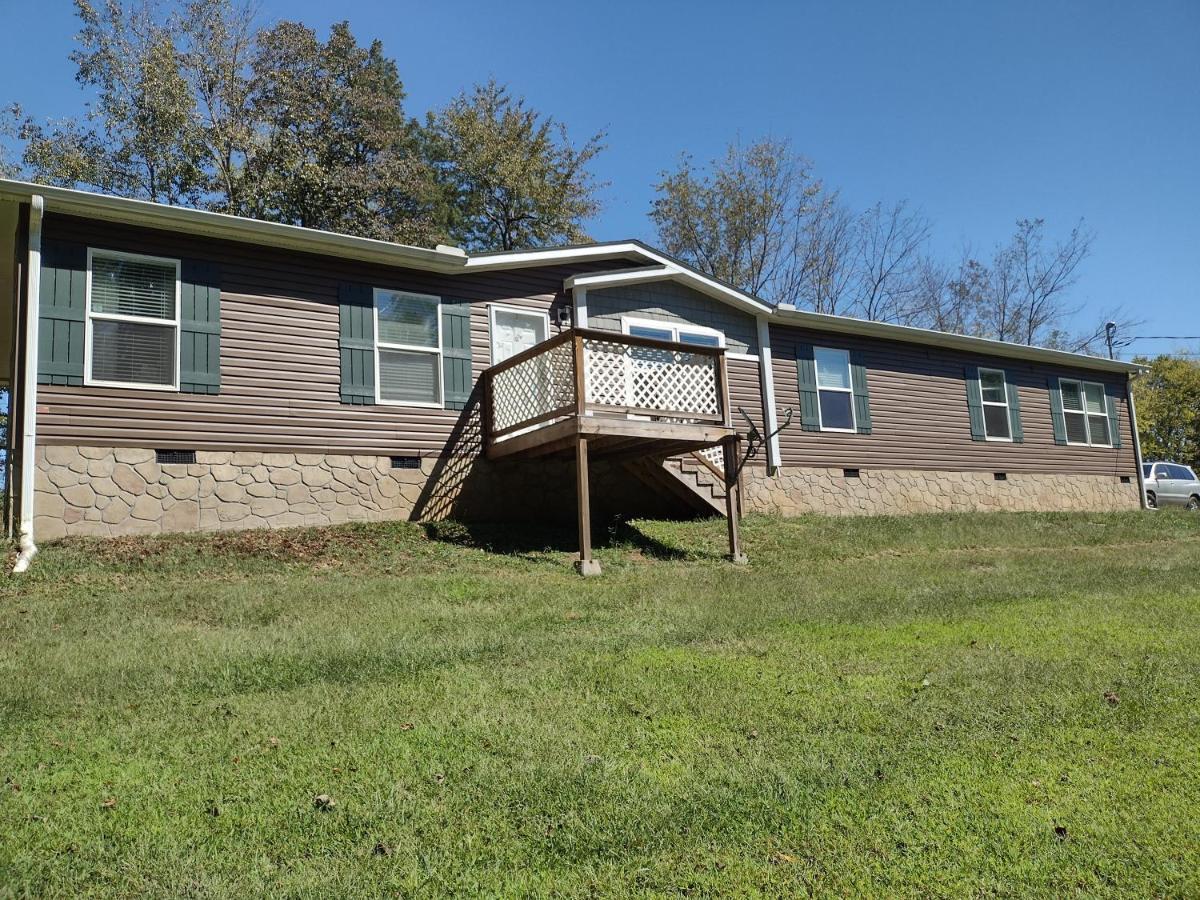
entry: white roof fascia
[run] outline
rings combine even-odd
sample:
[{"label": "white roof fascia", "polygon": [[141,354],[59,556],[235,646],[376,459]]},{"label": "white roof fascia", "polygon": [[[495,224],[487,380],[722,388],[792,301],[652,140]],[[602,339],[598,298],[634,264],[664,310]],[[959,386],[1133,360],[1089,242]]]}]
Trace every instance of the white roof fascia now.
[{"label": "white roof fascia", "polygon": [[638,269],[626,269],[572,275],[564,280],[564,286],[569,289],[577,287],[598,290],[622,285],[668,280],[687,286],[703,294],[755,316],[770,313],[770,307],[733,288],[668,261],[660,265]]},{"label": "white roof fascia", "polygon": [[485,271],[495,269],[509,269],[569,262],[626,258],[640,259],[663,265],[668,265],[670,261],[635,242],[625,241],[579,246],[486,253],[468,258],[466,268],[470,271]]},{"label": "white roof fascia", "polygon": [[677,269],[663,266],[632,269],[626,269],[573,275],[564,280],[564,286],[569,289],[577,287],[586,288],[604,288],[618,286],[622,284],[637,284],[670,279],[677,273]]},{"label": "white roof fascia", "polygon": [[1144,371],[1144,367],[1137,364],[1076,353],[913,327],[799,310],[787,305],[776,307],[770,319],[778,324],[811,328],[816,330],[878,338],[958,350],[973,353],[1102,371],[1126,373]]},{"label": "white roof fascia", "polygon": [[450,273],[463,271],[468,258],[461,249],[444,247],[429,249],[291,225],[252,219],[227,214],[75,190],[0,179],[0,196],[27,201],[35,194],[45,197],[46,211],[229,240],[251,241],[255,244],[425,270]]}]

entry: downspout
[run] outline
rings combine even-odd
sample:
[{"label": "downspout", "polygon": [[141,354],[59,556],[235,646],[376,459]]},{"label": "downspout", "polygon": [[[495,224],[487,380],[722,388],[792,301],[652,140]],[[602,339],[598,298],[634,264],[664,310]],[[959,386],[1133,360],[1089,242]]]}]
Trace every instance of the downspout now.
[{"label": "downspout", "polygon": [[19,574],[26,571],[37,552],[33,534],[36,461],[36,419],[38,332],[40,308],[41,244],[44,201],[41,195],[32,195],[28,228],[28,251],[26,273],[25,333],[24,354],[24,377],[21,394],[22,405],[21,502],[19,517],[19,552],[12,574]]},{"label": "downspout", "polygon": [[1137,423],[1136,408],[1133,389],[1133,383],[1136,373],[1127,373],[1127,394],[1134,449],[1137,480],[1139,488],[1140,504],[1143,509],[1149,509],[1146,497],[1140,439]]},{"label": "downspout", "polygon": [[756,318],[759,353],[760,377],[765,418],[764,423],[766,432],[770,436],[767,442],[767,464],[768,474],[773,475],[780,466],[780,446],[779,442],[771,347],[768,321],[766,315],[761,315]]}]

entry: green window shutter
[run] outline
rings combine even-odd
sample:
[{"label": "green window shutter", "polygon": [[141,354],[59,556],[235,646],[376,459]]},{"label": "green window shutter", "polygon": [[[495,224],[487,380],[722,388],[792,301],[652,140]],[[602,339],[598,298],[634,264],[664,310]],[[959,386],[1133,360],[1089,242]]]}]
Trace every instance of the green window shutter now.
[{"label": "green window shutter", "polygon": [[1048,384],[1051,407],[1053,430],[1055,443],[1061,445],[1067,445],[1066,426],[1059,382],[1058,378],[1048,378]]},{"label": "green window shutter", "polygon": [[375,364],[373,291],[369,285],[350,283],[339,283],[339,340],[341,376],[340,397],[342,403],[372,406],[375,402]]},{"label": "green window shutter", "polygon": [[977,441],[986,441],[986,433],[982,405],[981,390],[977,366],[966,366],[964,374],[972,440]]},{"label": "green window shutter", "polygon": [[221,334],[220,303],[221,270],[218,264],[204,261],[183,259],[181,263],[180,307],[180,391],[189,393],[218,394],[220,387],[220,338]]},{"label": "green window shutter", "polygon": [[1010,428],[1011,438],[1014,443],[1023,443],[1023,430],[1021,417],[1019,391],[1017,386],[1006,371],[1005,375],[1007,400],[1009,407]]},{"label": "green window shutter", "polygon": [[1121,439],[1121,425],[1117,400],[1117,386],[1108,383],[1105,388],[1110,435],[1113,447],[1118,449],[1122,446]]},{"label": "green window shutter", "polygon": [[468,301],[442,301],[441,310],[444,400],[444,408],[452,410],[461,410],[465,408],[470,397],[473,385],[472,358],[470,343],[470,318],[471,306]]},{"label": "green window shutter", "polygon": [[805,431],[820,431],[819,404],[813,348],[811,344],[797,344],[796,349],[796,362],[801,415],[801,428]]},{"label": "green window shutter", "polygon": [[857,434],[871,434],[872,426],[867,379],[867,370],[861,351],[852,351],[850,355],[852,384]]},{"label": "green window shutter", "polygon": [[42,249],[39,302],[38,383],[46,385],[82,385],[84,373],[84,347],[87,264],[87,251],[85,245],[62,242],[46,242]]}]

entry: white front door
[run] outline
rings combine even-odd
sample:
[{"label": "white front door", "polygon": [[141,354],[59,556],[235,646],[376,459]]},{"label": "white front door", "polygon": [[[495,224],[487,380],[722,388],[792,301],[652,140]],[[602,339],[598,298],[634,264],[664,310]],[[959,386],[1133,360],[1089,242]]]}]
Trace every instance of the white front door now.
[{"label": "white front door", "polygon": [[492,307],[491,314],[492,363],[496,364],[510,357],[529,349],[548,338],[548,314],[538,311],[499,307]]}]

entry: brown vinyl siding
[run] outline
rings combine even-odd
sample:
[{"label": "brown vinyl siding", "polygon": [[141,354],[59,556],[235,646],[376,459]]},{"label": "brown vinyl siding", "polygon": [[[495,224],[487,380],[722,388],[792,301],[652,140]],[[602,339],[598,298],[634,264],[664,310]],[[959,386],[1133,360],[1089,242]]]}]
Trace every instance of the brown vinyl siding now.
[{"label": "brown vinyl siding", "polygon": [[765,434],[759,359],[727,358],[727,370],[729,382],[729,396],[731,420],[735,428],[743,435],[747,429],[746,421],[739,411],[739,407],[744,409],[761,433]]},{"label": "brown vinyl siding", "polygon": [[[1124,376],[965,353],[947,349],[772,325],[770,329],[777,410],[781,422],[784,408],[793,408],[793,424],[780,435],[782,465],[788,466],[902,469],[975,470],[1040,473],[1136,475]],[[795,355],[797,343],[862,351],[867,371],[873,432],[869,435],[802,431]],[[1120,386],[1118,407],[1122,441],[1121,449],[1056,445],[1054,438],[1047,378],[1068,377]],[[1003,368],[1019,387],[1024,443],[972,441],[966,396],[965,367],[969,365]]]},{"label": "brown vinyl siding", "polygon": [[42,387],[39,392],[39,437],[44,443],[206,449],[284,449],[388,455],[441,453],[460,418],[459,411],[382,405],[350,406],[339,401],[338,283],[346,280],[472,301],[471,332],[473,368],[477,376],[490,362],[488,303],[543,309],[565,302],[561,283],[570,273],[610,267],[611,262],[451,276],[263,248],[231,241],[202,239],[48,214],[45,238],[168,257],[207,259],[222,265],[221,393],[213,396],[95,387]]},{"label": "brown vinyl siding", "polygon": [[[551,332],[558,331],[556,310],[569,302],[561,285],[570,273],[611,269],[612,261],[451,276],[410,270],[48,214],[45,240],[66,240],[97,247],[219,263],[222,271],[221,394],[209,395],[91,387],[42,387],[39,391],[39,437],[44,443],[206,449],[268,449],[396,455],[441,453],[470,412],[384,405],[352,406],[339,401],[338,283],[351,281],[471,301],[472,368],[477,377],[491,362],[488,304],[550,310]],[[1124,377],[978,356],[921,345],[821,333],[772,324],[773,369],[778,413],[791,406],[797,415],[780,437],[784,466],[990,470],[1135,475]],[[803,432],[800,426],[795,351],[797,341],[864,351],[874,432],[870,435]],[[1046,378],[1060,375],[1120,385],[1121,450],[1055,445]],[[963,368],[968,365],[1001,365],[1019,385],[1025,440],[1022,444],[971,441]],[[742,406],[765,434],[757,359],[727,359],[732,420],[743,431]],[[456,452],[479,449],[468,439],[455,443]]]}]

